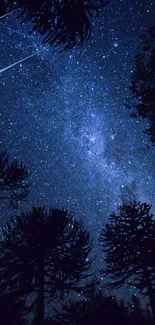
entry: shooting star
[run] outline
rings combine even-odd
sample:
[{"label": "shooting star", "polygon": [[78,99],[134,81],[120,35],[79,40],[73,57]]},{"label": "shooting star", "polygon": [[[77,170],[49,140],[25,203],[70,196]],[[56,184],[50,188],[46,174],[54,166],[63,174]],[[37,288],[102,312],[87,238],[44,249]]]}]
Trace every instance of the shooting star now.
[{"label": "shooting star", "polygon": [[38,51],[30,55],[25,58],[14,63],[2,69],[0,69],[0,73],[1,73],[19,64],[23,62],[31,57],[32,57],[38,53],[44,50],[45,49]]},{"label": "shooting star", "polygon": [[9,27],[6,27],[6,30],[7,28],[10,32],[14,33],[18,33],[20,35],[25,36],[23,37],[34,38],[32,36],[25,34],[17,30],[15,30]]},{"label": "shooting star", "polygon": [[17,10],[18,9],[20,8],[17,8],[13,10],[12,11],[7,13],[0,17],[0,20],[6,17]]}]

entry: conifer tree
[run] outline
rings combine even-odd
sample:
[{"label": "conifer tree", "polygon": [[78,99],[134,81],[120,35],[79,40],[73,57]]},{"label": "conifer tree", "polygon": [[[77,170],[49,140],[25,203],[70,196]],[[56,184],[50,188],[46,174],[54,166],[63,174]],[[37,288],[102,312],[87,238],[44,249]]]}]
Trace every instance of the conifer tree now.
[{"label": "conifer tree", "polygon": [[81,46],[90,37],[91,33],[91,24],[90,20],[91,16],[98,14],[99,9],[107,5],[109,1],[103,0],[96,1],[94,0],[61,0],[63,1],[55,0],[15,0],[1,0],[1,16],[14,10],[19,9],[19,16],[21,19],[22,24],[31,20],[32,27],[32,31],[36,31],[40,33],[44,37],[43,44],[56,45],[62,45],[64,50],[73,48],[76,44]]},{"label": "conifer tree", "polygon": [[17,208],[20,201],[25,200],[29,193],[30,181],[28,180],[30,176],[30,174],[26,167],[26,165],[25,167],[21,161],[20,165],[16,159],[14,159],[10,164],[9,159],[9,157],[6,151],[4,152],[0,152],[0,198],[1,202],[3,200],[9,202],[9,207],[12,206],[15,208]]},{"label": "conifer tree", "polygon": [[154,144],[155,140],[155,25],[154,27],[149,28],[147,34],[141,36],[143,43],[143,47],[142,52],[135,56],[135,65],[134,70],[131,77],[131,82],[129,88],[132,93],[132,97],[126,101],[125,106],[130,109],[135,109],[130,115],[136,118],[140,117],[147,118],[151,126],[145,130],[145,133],[151,136],[151,140]]},{"label": "conifer tree", "polygon": [[76,221],[71,213],[63,210],[53,209],[47,212],[43,206],[38,208],[33,208],[31,212],[23,213],[14,218],[11,216],[6,224],[3,228],[3,240],[0,245],[0,284],[5,294],[14,295],[17,300],[31,298],[32,302],[29,308],[33,310],[34,314],[34,324],[42,324],[44,319],[44,305],[50,303],[54,300],[59,300],[66,296],[71,290],[79,292],[83,288],[80,284],[81,279],[84,279],[91,275],[91,266],[93,259],[87,259],[92,247],[92,243],[90,237],[90,233],[84,228],[82,220]]},{"label": "conifer tree", "polygon": [[100,236],[100,242],[103,253],[103,258],[106,266],[101,271],[101,273],[112,278],[105,286],[109,288],[120,288],[125,282],[130,286],[134,286],[138,289],[140,293],[149,297],[153,313],[155,318],[155,258],[154,260],[155,252],[155,223],[152,212],[150,212],[151,206],[145,203],[134,202],[127,205],[124,204],[119,207],[119,215],[113,212],[109,218],[109,222],[103,229]]},{"label": "conifer tree", "polygon": [[125,308],[123,314],[122,309],[119,305],[115,297],[110,296],[106,297],[100,292],[96,292],[90,299],[78,301],[69,300],[67,303],[62,305],[62,311],[56,311],[56,320],[64,325],[70,324],[71,325],[79,325],[83,324],[88,325],[93,325],[97,323],[99,325],[110,325],[117,324],[115,325],[125,324],[127,320],[127,312]]}]

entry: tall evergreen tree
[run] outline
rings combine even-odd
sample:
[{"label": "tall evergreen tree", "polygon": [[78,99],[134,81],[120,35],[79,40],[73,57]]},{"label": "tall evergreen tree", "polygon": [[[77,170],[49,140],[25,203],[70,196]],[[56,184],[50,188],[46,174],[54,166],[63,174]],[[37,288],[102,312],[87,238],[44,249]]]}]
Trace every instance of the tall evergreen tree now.
[{"label": "tall evergreen tree", "polygon": [[65,304],[62,305],[62,311],[57,311],[56,316],[57,321],[65,325],[69,324],[72,325],[79,325],[83,324],[88,325],[93,325],[97,323],[99,325],[111,325],[115,324],[118,325],[122,324],[126,324],[127,318],[127,311],[124,307],[124,314],[122,309],[119,305],[115,297],[104,297],[102,293],[96,293],[90,298],[92,299],[77,301],[73,301],[71,300]]},{"label": "tall evergreen tree", "polygon": [[62,298],[72,290],[79,292],[83,288],[80,284],[80,280],[86,278],[91,275],[91,266],[93,259],[87,259],[92,247],[90,233],[84,228],[82,220],[76,221],[71,214],[64,210],[52,209],[48,212],[42,207],[38,208],[33,208],[31,213],[23,213],[15,218],[11,217],[3,228],[3,240],[0,245],[0,284],[5,294],[12,294],[16,295],[16,299],[23,298],[26,302],[27,297],[31,297],[32,301],[32,307],[35,313],[34,324],[42,324],[44,319],[44,309],[45,303],[50,303],[54,300],[58,300]]},{"label": "tall evergreen tree", "polygon": [[94,0],[61,0],[63,1],[55,0],[15,0],[1,0],[1,15],[5,15],[6,13],[11,12],[16,9],[20,8],[19,15],[22,23],[29,21],[31,21],[33,27],[31,32],[36,31],[40,33],[40,34],[44,36],[43,42],[44,44],[48,43],[50,45],[62,45],[64,50],[73,48],[76,44],[81,46],[90,37],[91,33],[91,24],[90,19],[93,15],[98,13],[98,10],[102,7],[106,6],[109,1],[103,0],[96,1]]},{"label": "tall evergreen tree", "polygon": [[134,70],[131,77],[131,82],[129,88],[131,90],[133,97],[127,100],[125,104],[126,107],[135,110],[130,115],[133,117],[140,117],[147,118],[150,123],[150,127],[145,130],[145,133],[151,136],[151,140],[154,144],[155,140],[155,26],[148,29],[148,33],[146,35],[142,35],[141,38],[143,41],[143,49],[141,53],[135,56],[135,65]]},{"label": "tall evergreen tree", "polygon": [[7,153],[8,152],[0,152],[0,200],[1,200],[9,201],[9,206],[13,206],[13,207],[17,208],[20,201],[25,200],[29,193],[30,181],[28,180],[30,175],[30,174],[25,166],[21,162],[20,165],[16,159],[14,159],[10,164],[9,159],[9,157]]},{"label": "tall evergreen tree", "polygon": [[119,207],[119,214],[112,213],[110,217],[109,222],[102,231],[100,237],[100,243],[104,254],[102,259],[106,262],[106,266],[101,271],[102,274],[107,275],[112,279],[106,285],[106,287],[113,288],[120,288],[125,282],[130,286],[135,286],[141,294],[147,295],[149,297],[153,313],[155,318],[155,262],[154,258],[155,252],[155,221],[150,211],[151,206],[145,203],[134,202],[127,205],[123,205]]}]

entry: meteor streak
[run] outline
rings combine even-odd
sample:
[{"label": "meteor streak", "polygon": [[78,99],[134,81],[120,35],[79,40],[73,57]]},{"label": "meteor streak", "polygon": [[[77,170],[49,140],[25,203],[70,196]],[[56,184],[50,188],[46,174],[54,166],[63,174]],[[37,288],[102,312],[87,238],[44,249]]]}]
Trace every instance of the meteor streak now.
[{"label": "meteor streak", "polygon": [[11,11],[12,12],[7,13],[4,15],[0,17],[0,20],[4,18],[14,12],[18,9],[20,8],[17,8]]},{"label": "meteor streak", "polygon": [[0,69],[0,73],[1,73],[13,67],[14,66],[19,64],[23,62],[31,57],[32,57],[38,53],[39,52],[41,51],[38,51],[34,53],[29,56],[27,56],[27,57],[12,64],[2,69]]},{"label": "meteor streak", "polygon": [[25,34],[17,30],[15,30],[9,27],[6,27],[6,30],[7,28],[10,32],[14,33],[18,33],[19,35],[23,35],[25,37],[32,38],[32,36],[28,35]]}]

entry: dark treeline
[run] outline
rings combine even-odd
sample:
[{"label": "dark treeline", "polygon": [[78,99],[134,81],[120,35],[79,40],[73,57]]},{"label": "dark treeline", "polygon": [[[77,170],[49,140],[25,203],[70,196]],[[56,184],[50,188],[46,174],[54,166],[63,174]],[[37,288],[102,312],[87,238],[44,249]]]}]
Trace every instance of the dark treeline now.
[{"label": "dark treeline", "polygon": [[150,136],[150,139],[153,145],[155,142],[155,26],[150,27],[152,28],[148,28],[148,32],[146,34],[142,34],[140,38],[143,43],[142,51],[135,56],[135,64],[133,72],[131,78],[131,82],[129,88],[132,94],[132,97],[127,99],[125,106],[133,111],[130,115],[135,118],[139,118],[141,117],[147,119],[150,125],[144,132],[145,133]]},{"label": "dark treeline", "polygon": [[[144,202],[133,201],[127,202],[118,207],[118,213],[112,213],[107,224],[102,228],[98,241],[98,246],[102,263],[101,270],[96,270],[105,280],[105,286],[101,284],[94,271],[94,264],[95,258],[92,254],[93,243],[91,238],[91,234],[85,227],[82,220],[76,220],[71,213],[63,209],[51,209],[47,211],[45,207],[34,207],[29,211],[9,217],[7,222],[1,229],[0,256],[0,325],[18,325],[22,324],[41,325],[68,324],[73,325],[154,324],[155,316],[155,222],[150,205]],[[2,0],[0,4],[1,16],[19,8],[22,22],[31,21],[34,29],[44,36],[43,42],[52,45],[62,45],[64,50],[73,48],[76,44],[83,45],[84,41],[90,37],[91,31],[90,16],[98,11],[99,7],[107,5],[106,1],[99,1],[99,6],[95,5],[95,1],[56,1]],[[151,137],[151,141],[155,142],[155,30],[153,26],[148,31],[147,35],[142,36],[144,46],[141,53],[135,56],[135,67],[131,79],[130,90],[134,96],[124,104],[130,109],[134,109],[130,116],[137,118],[142,117],[148,119],[150,126],[145,132]],[[8,207],[12,206],[16,209],[19,203],[26,199],[29,193],[30,184],[29,180],[30,176],[26,166],[16,160],[10,163],[7,152],[0,152],[0,201],[8,203]],[[119,290],[124,284],[135,287],[139,293],[139,297],[146,297],[149,301],[146,312],[142,309],[140,299],[134,295],[127,306],[123,300],[119,301],[113,296],[104,296],[104,287],[109,288],[109,294],[114,288]],[[73,292],[81,295],[82,299],[77,301],[66,298]],[[45,306],[50,306],[51,312],[46,320]],[[62,308],[54,307],[57,302]],[[31,322],[26,321],[31,314]]]},{"label": "dark treeline", "polygon": [[[70,324],[74,325],[89,324],[95,324],[97,319],[98,324],[123,324],[152,324],[155,318],[155,264],[154,260],[155,250],[155,222],[150,205],[134,201],[120,206],[117,214],[113,212],[109,218],[109,222],[105,225],[100,233],[98,243],[100,251],[102,267],[99,271],[106,284],[102,285],[95,274],[93,264],[95,258],[92,253],[93,244],[90,232],[85,228],[82,219],[76,220],[72,214],[62,209],[51,209],[47,211],[45,207],[33,207],[31,211],[8,217],[8,221],[1,229],[0,256],[0,324],[6,325],[29,324],[26,317],[31,314],[31,324],[35,325],[52,324]],[[7,152],[0,155],[1,190],[2,198],[9,201],[12,196],[12,188],[23,190],[21,184],[26,183],[29,187],[29,176],[26,167],[16,161],[12,174],[7,171],[13,163],[9,163]],[[109,288],[109,292],[114,288],[120,288],[124,284],[136,287],[138,292],[149,299],[147,312],[141,308],[140,301],[137,296],[133,296],[127,307],[123,301],[118,302],[114,296],[104,296],[104,287]],[[67,298],[73,292],[81,295],[82,299],[75,301]],[[46,320],[45,309],[49,305],[51,309],[51,316]],[[8,184],[8,197],[2,193],[6,191],[6,184]],[[61,310],[54,307],[55,303],[61,306]],[[25,199],[25,195],[20,195],[20,200]]]}]

